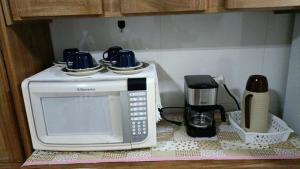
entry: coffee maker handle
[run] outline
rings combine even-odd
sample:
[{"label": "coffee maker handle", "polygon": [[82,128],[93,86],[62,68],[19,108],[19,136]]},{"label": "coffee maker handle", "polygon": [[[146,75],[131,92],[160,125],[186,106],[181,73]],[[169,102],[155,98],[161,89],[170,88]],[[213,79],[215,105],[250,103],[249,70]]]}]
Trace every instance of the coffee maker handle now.
[{"label": "coffee maker handle", "polygon": [[222,122],[226,122],[226,119],[225,110],[223,106],[219,106],[219,109],[221,114],[221,118]]},{"label": "coffee maker handle", "polygon": [[250,94],[246,96],[245,99],[245,126],[246,128],[250,128],[250,118],[251,114],[250,116],[251,106],[251,101],[253,97],[253,96],[254,95]]}]

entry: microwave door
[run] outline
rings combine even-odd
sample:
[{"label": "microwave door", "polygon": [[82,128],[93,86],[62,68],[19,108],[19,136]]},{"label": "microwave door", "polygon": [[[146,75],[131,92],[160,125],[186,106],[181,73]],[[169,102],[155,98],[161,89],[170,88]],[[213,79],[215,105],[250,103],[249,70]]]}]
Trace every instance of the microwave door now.
[{"label": "microwave door", "polygon": [[126,102],[127,98],[127,84],[125,80],[123,81],[80,82],[55,82],[51,83],[33,82],[28,86],[32,89],[30,91],[32,101],[33,117],[37,139],[42,143],[49,144],[63,145],[68,144],[84,145],[89,144],[109,144],[129,142],[129,138],[126,138],[124,127],[127,128],[127,122],[122,120],[127,115],[122,112],[128,112],[128,107]]}]

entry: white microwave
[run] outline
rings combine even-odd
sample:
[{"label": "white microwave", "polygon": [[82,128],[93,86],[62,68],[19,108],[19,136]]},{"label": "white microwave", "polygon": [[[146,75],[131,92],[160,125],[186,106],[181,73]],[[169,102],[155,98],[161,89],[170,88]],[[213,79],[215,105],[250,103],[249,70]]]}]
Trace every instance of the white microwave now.
[{"label": "white microwave", "polygon": [[156,145],[156,126],[157,94],[156,89],[155,66],[151,65],[146,72],[135,75],[129,75],[125,76],[109,73],[98,74],[85,77],[73,77],[66,75],[57,67],[52,67],[23,81],[22,85],[22,89],[28,122],[33,146],[34,149],[41,150],[74,151],[119,150],[152,147]]}]

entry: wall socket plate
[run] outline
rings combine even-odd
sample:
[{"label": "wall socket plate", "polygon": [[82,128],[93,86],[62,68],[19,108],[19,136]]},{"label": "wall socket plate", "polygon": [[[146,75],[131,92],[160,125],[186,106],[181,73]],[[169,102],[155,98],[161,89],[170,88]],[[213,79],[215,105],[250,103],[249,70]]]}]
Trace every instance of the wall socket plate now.
[{"label": "wall socket plate", "polygon": [[219,84],[224,84],[225,82],[224,75],[220,74],[222,75],[220,75],[213,77],[215,81]]}]

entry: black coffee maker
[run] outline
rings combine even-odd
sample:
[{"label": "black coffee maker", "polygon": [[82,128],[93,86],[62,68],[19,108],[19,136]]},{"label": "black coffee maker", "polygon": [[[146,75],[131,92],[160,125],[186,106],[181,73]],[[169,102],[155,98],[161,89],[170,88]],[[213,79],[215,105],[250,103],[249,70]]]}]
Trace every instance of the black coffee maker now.
[{"label": "black coffee maker", "polygon": [[208,75],[190,75],[185,77],[185,83],[184,87],[185,93],[185,104],[186,108],[185,110],[184,117],[186,128],[187,134],[192,137],[211,137],[216,135],[216,130],[214,113],[218,110],[221,114],[221,119],[224,123],[226,121],[224,108],[220,105],[217,105],[217,99],[218,85],[216,81],[212,77]]}]

